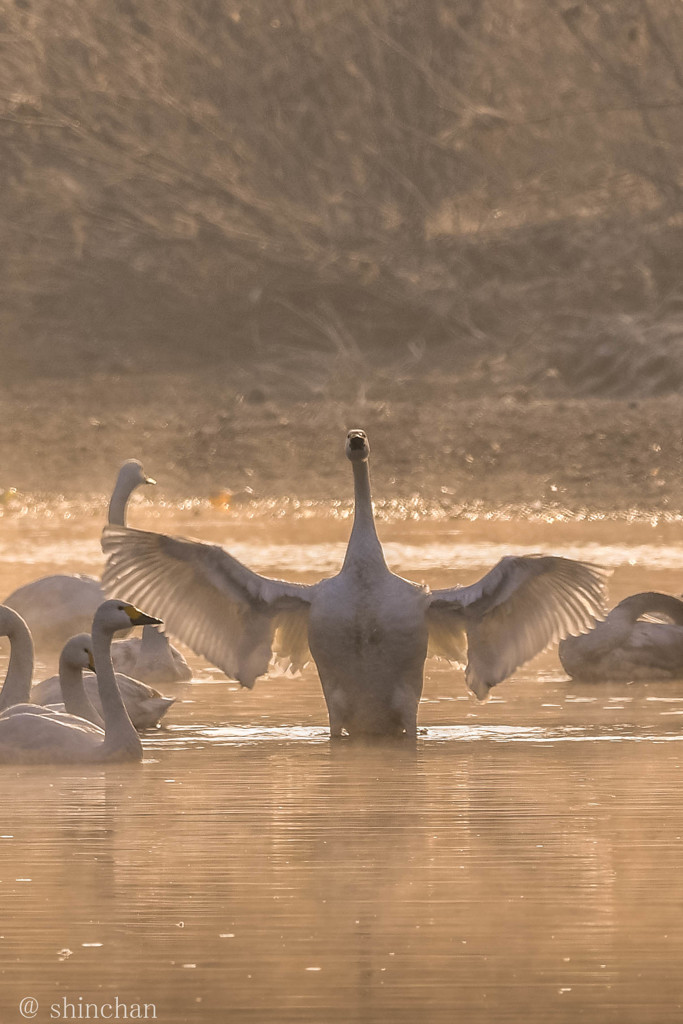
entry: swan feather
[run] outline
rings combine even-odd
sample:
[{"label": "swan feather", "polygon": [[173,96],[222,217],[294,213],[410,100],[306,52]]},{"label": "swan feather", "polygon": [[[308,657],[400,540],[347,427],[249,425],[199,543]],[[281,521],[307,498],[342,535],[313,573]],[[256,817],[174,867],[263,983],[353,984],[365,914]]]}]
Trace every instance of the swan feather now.
[{"label": "swan feather", "polygon": [[315,587],[268,578],[249,569],[219,546],[163,534],[108,525],[103,532],[102,547],[109,559],[102,579],[107,593],[123,593],[132,601],[142,604],[163,619],[167,630],[243,685],[251,689],[257,678],[267,672],[277,631],[276,647],[280,657],[299,668],[309,657],[305,637],[307,613]]},{"label": "swan feather", "polygon": [[455,656],[454,661],[467,660],[466,679],[469,688],[482,700],[490,689],[551,644],[570,634],[582,632],[589,628],[602,616],[605,570],[598,566],[561,557],[534,554],[523,556],[505,556],[483,577],[473,585],[432,591],[429,613],[430,633],[434,632],[433,646],[448,657],[448,636],[452,633],[454,651],[461,651],[462,635],[466,634],[467,658]]}]

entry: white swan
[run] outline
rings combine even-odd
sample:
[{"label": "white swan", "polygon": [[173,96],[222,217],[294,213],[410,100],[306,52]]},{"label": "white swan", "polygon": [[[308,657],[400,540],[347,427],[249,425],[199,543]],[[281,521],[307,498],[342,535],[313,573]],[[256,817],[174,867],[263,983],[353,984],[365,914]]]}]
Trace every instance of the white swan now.
[{"label": "white swan", "polygon": [[116,641],[112,645],[112,660],[116,671],[127,674],[137,680],[151,684],[160,684],[192,680],[193,673],[182,653],[170,643],[166,635],[160,627],[147,626],[143,628],[141,639],[137,637]]},{"label": "white swan", "polygon": [[0,604],[0,636],[8,637],[10,644],[10,657],[7,671],[0,695],[0,714],[15,705],[29,703],[34,663],[34,647],[30,632],[23,618],[11,608]]},{"label": "white swan", "polygon": [[[69,688],[71,706],[65,709],[97,722],[103,712],[97,680],[93,675],[80,673],[82,697],[71,672],[65,678],[63,660],[71,641],[69,641],[62,652],[59,675],[50,677],[36,684],[31,691],[31,698],[38,705],[52,707],[58,703],[62,693],[66,706],[65,681]],[[117,672],[116,677],[117,685],[129,716],[136,729],[143,730],[155,727],[177,698],[164,696],[155,689],[136,679]],[[83,698],[90,704],[95,716],[83,713],[86,709]],[[70,659],[72,664],[79,659],[77,648]],[[90,637],[82,633],[76,640],[89,641]],[[76,700],[83,710],[76,710]]]},{"label": "white swan", "polygon": [[126,626],[159,622],[128,603],[117,600],[103,602],[95,614],[92,625],[92,644],[105,725],[104,731],[83,718],[56,712],[41,714],[30,705],[24,712],[15,709],[13,714],[0,715],[0,763],[98,763],[133,760],[139,761],[142,757],[142,745],[119,693],[109,651],[113,634]]},{"label": "white swan", "polygon": [[[45,707],[30,702],[32,696],[31,685],[34,663],[33,643],[27,625],[17,613],[5,606],[0,606],[0,634],[8,637],[10,641],[10,660],[6,677],[0,693],[0,718],[19,714],[31,714],[48,715],[56,713],[60,708],[55,706]],[[89,635],[84,634],[74,638],[66,659],[72,664],[80,666],[80,672],[71,672],[67,669],[63,692],[68,699],[70,713],[81,716],[93,723],[102,724],[102,720],[89,702],[82,686],[82,667],[93,666],[93,658]]]},{"label": "white swan", "polygon": [[[3,603],[19,613],[28,624],[36,647],[47,650],[59,650],[69,637],[77,633],[89,630],[94,613],[106,597],[100,581],[91,576],[78,574],[54,574],[31,582],[17,589],[8,596]],[[108,521],[113,524],[124,525],[128,500],[135,489],[142,484],[155,484],[154,480],[146,476],[140,463],[136,460],[127,460],[119,471],[109,506]]]},{"label": "white swan", "polygon": [[352,463],[355,487],[355,518],[345,558],[340,574],[310,586],[271,580],[248,569],[220,547],[161,534],[109,526],[103,532],[103,549],[109,557],[103,578],[104,588],[141,601],[164,618],[170,632],[249,688],[267,669],[273,649],[298,669],[312,655],[318,669],[329,714],[331,734],[415,734],[426,650],[466,664],[467,685],[479,698],[554,640],[590,626],[603,607],[603,572],[594,566],[554,556],[505,557],[475,585],[435,591],[400,578],[388,569],[375,529],[368,471],[369,446],[364,431],[352,429],[347,436],[346,454]]},{"label": "white swan", "polygon": [[[46,706],[51,710],[63,711],[85,719],[101,727],[104,723],[101,714],[94,706],[85,688],[83,673],[85,669],[95,670],[91,636],[85,632],[70,638],[64,646],[60,655],[58,675],[35,685],[31,690],[31,697],[37,706]],[[41,687],[44,691],[53,678],[57,684],[57,691],[53,694],[54,700],[41,700]]]},{"label": "white swan", "polygon": [[[655,680],[683,678],[683,601],[673,596],[655,592],[644,592],[627,597],[612,609],[603,622],[598,623],[590,632],[562,640],[558,649],[560,660],[567,674],[576,680],[589,682]],[[670,621],[638,621],[643,615],[665,617]]]}]

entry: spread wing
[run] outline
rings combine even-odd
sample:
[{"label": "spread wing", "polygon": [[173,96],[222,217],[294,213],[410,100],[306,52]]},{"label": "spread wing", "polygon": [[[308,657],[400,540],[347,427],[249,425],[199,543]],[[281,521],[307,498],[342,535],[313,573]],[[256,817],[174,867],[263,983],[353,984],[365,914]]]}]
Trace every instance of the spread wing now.
[{"label": "spread wing", "polygon": [[448,655],[449,641],[454,652],[462,648],[461,637],[465,633],[467,644],[466,682],[480,700],[486,697],[489,690],[550,644],[570,634],[585,632],[603,615],[605,570],[597,566],[556,556],[530,555],[505,557],[478,582],[469,586],[433,591],[428,615],[431,639],[433,631],[436,637],[435,650]]},{"label": "spread wing", "polygon": [[103,530],[102,547],[108,559],[103,578],[105,592],[138,604],[163,619],[167,630],[224,671],[226,675],[251,688],[257,677],[266,673],[274,649],[297,670],[308,660],[307,625],[309,606],[314,587],[267,578],[249,569],[219,546],[162,534],[109,525]]}]

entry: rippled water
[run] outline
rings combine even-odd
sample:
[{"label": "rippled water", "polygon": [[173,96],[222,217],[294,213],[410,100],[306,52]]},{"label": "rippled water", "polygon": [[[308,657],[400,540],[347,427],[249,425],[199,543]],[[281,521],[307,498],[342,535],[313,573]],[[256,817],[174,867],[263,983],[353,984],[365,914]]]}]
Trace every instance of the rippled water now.
[{"label": "rippled water", "polygon": [[[681,795],[683,683],[579,685],[565,679],[553,652],[547,652],[501,687],[483,708],[466,695],[462,676],[438,662],[428,662],[418,746],[328,743],[324,702],[314,673],[270,678],[247,693],[195,658],[196,682],[163,688],[179,697],[163,729],[146,736],[143,766],[91,769],[0,768],[0,1022],[20,1020],[20,999],[33,996],[40,1004],[35,1020],[86,1018],[86,1007],[154,1005],[157,1019],[169,1022],[452,1022],[679,1022],[683,1012],[683,802]],[[381,527],[393,568],[436,585],[473,580],[506,550],[557,550],[610,565],[612,600],[639,589],[683,590],[683,530],[677,525],[640,522],[533,523],[505,522],[387,522]],[[337,567],[348,525],[330,518],[254,520],[202,510],[167,512],[137,508],[135,522],[224,542],[261,571],[307,580]],[[54,513],[0,519],[0,592],[48,571],[99,571],[98,518]]]}]

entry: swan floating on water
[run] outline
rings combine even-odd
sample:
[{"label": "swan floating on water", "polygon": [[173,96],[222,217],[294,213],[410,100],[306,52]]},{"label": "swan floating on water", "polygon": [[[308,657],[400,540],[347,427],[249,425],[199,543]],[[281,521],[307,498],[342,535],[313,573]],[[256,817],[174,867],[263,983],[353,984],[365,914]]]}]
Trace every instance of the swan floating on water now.
[{"label": "swan floating on water", "polygon": [[127,674],[137,680],[151,684],[160,684],[192,680],[193,675],[192,670],[181,652],[169,642],[168,638],[160,627],[148,626],[143,628],[141,639],[137,637],[116,641],[112,645],[112,660],[116,671]]},{"label": "swan floating on water", "polygon": [[31,697],[37,706],[45,706],[52,710],[62,711],[85,719],[101,727],[104,723],[100,713],[93,705],[85,689],[83,673],[86,669],[95,670],[91,636],[85,632],[70,638],[64,646],[60,655],[58,676],[54,677],[57,683],[58,691],[53,694],[53,700],[42,702],[40,688],[45,686],[45,681],[31,688]]},{"label": "swan floating on water", "polygon": [[[93,615],[106,597],[100,581],[92,576],[77,574],[55,574],[38,579],[22,586],[11,593],[3,603],[18,612],[28,625],[36,648],[56,651],[61,648],[70,636],[89,630]],[[155,484],[154,480],[146,475],[139,460],[127,460],[119,471],[109,506],[108,523],[124,526],[127,504],[134,490],[144,484]]]},{"label": "swan floating on water", "polygon": [[[128,626],[158,623],[159,619],[153,618],[126,602],[114,599],[106,601],[96,610],[92,625],[92,647],[104,720],[104,730],[83,718],[30,705],[11,708],[0,716],[0,763],[101,763],[142,759],[142,745],[119,693],[110,655],[110,646],[114,633]],[[3,693],[7,689],[12,657],[17,652],[26,657],[20,629],[17,642],[16,623],[3,617],[0,628],[9,627],[10,639],[15,640]],[[0,609],[1,617],[6,609]]]},{"label": "swan floating on water", "polygon": [[0,713],[4,713],[9,707],[29,703],[34,664],[34,647],[31,634],[25,621],[17,612],[5,605],[0,605],[0,636],[6,636],[10,643],[10,654],[7,672],[0,694]]},{"label": "swan floating on water", "polygon": [[476,584],[434,591],[399,577],[388,569],[375,528],[368,468],[369,444],[363,430],[349,431],[345,451],[352,464],[355,494],[354,522],[343,565],[338,575],[311,585],[274,580],[255,573],[218,546],[151,532],[108,525],[103,532],[103,551],[109,556],[103,579],[105,589],[140,601],[164,619],[168,631],[248,688],[267,670],[273,652],[286,659],[294,670],[302,667],[312,655],[319,673],[328,710],[331,734],[416,735],[417,710],[422,690],[424,664],[428,651],[466,665],[466,684],[480,699],[551,642],[588,629],[603,610],[604,571],[595,566],[555,556],[505,557]]},{"label": "swan floating on water", "polygon": [[[568,675],[577,680],[590,682],[656,680],[683,678],[683,601],[670,595],[654,592],[644,592],[627,597],[611,610],[604,621],[598,623],[591,631],[578,636],[571,636],[561,641],[558,650],[561,663]],[[643,615],[666,617],[669,621],[639,621]]]},{"label": "swan floating on water", "polygon": [[[79,645],[75,642],[73,654],[69,649],[73,641],[80,641],[81,647],[91,639],[87,634],[82,634],[66,643],[61,656],[59,675],[52,676],[36,684],[31,691],[31,699],[39,705],[52,707],[60,701],[60,694],[64,696],[66,710],[101,724],[102,709],[97,679],[91,674],[83,675],[82,668],[87,668],[88,664],[82,666],[80,673],[80,690],[73,677],[74,668],[69,669],[68,664],[79,664]],[[117,685],[129,716],[136,729],[143,730],[156,727],[177,698],[163,695],[149,685],[122,673],[116,672]],[[65,682],[69,689],[72,706],[66,706]],[[77,700],[83,710],[75,710]],[[88,708],[84,701],[90,705],[90,713],[83,713]],[[63,664],[67,655],[67,664]]]}]

